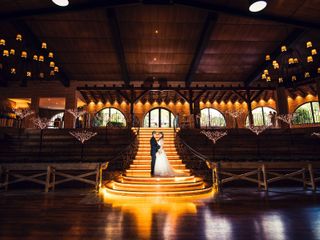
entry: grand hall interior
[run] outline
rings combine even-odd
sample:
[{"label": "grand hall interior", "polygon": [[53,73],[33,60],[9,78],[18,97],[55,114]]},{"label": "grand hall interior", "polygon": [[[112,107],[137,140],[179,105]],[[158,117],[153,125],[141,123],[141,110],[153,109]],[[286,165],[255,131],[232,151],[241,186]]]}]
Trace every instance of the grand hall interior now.
[{"label": "grand hall interior", "polygon": [[293,239],[320,240],[320,17],[320,0],[11,0],[0,0],[0,239],[98,239],[198,239],[248,240],[252,239],[283,240]]}]

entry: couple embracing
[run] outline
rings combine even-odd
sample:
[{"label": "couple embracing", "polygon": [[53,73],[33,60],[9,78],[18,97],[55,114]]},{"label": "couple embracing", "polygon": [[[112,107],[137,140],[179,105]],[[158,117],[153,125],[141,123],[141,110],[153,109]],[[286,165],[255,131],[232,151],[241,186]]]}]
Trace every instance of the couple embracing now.
[{"label": "couple embracing", "polygon": [[150,140],[151,150],[151,176],[164,177],[169,177],[180,176],[185,175],[175,171],[172,167],[169,162],[166,154],[163,148],[164,144],[164,136],[163,132],[159,132],[153,131],[152,136]]}]

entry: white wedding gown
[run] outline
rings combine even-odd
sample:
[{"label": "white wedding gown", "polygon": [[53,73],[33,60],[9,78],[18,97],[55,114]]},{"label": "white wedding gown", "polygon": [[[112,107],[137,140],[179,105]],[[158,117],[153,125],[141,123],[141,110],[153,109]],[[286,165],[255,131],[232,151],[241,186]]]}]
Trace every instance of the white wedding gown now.
[{"label": "white wedding gown", "polygon": [[176,170],[173,169],[169,162],[166,154],[163,148],[164,142],[163,138],[158,141],[158,144],[160,147],[156,154],[156,161],[154,171],[154,175],[156,176],[163,177],[167,177],[184,176],[185,174]]}]

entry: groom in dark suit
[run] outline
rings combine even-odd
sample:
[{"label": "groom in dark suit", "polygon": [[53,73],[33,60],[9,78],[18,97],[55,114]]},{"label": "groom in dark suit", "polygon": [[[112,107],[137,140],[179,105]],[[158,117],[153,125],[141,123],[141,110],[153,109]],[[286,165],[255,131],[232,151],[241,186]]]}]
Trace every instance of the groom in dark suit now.
[{"label": "groom in dark suit", "polygon": [[156,154],[158,150],[160,147],[157,142],[155,138],[156,132],[157,131],[153,131],[152,134],[152,138],[150,140],[151,150],[150,152],[152,160],[151,161],[151,176],[154,176],[154,170],[156,159]]}]

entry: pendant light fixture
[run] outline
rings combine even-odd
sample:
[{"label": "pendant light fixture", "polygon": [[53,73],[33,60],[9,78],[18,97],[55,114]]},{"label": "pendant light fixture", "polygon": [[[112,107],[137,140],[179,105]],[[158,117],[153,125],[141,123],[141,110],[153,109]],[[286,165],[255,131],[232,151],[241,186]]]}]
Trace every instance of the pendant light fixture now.
[{"label": "pendant light fixture", "polygon": [[265,0],[249,0],[249,11],[253,12],[257,12],[262,11],[265,7],[266,9],[267,3],[267,1]]}]

